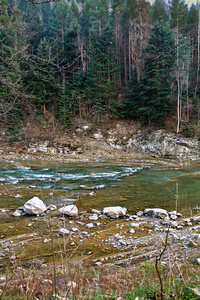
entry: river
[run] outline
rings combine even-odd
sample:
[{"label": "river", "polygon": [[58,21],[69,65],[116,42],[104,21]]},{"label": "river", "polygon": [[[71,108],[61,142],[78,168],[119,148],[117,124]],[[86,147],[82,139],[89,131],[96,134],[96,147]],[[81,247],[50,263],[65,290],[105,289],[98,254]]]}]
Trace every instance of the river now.
[{"label": "river", "polygon": [[[34,241],[34,252],[33,249],[33,243],[25,247],[29,254],[25,253],[21,259],[31,258],[35,255],[41,258],[42,252],[45,252],[45,256],[50,255],[44,242],[45,238],[49,237],[48,229],[45,226],[46,222],[44,219],[36,220],[32,216],[28,216],[16,218],[12,216],[12,212],[18,207],[22,206],[28,200],[34,196],[37,196],[44,201],[46,205],[53,204],[59,208],[66,204],[74,203],[78,207],[80,214],[90,213],[92,209],[102,210],[107,206],[119,206],[126,207],[130,215],[149,207],[156,207],[163,208],[169,211],[175,210],[181,213],[185,216],[190,216],[199,209],[200,203],[199,195],[200,187],[200,162],[187,163],[183,163],[173,160],[166,160],[150,158],[136,160],[118,159],[113,160],[93,160],[60,162],[38,161],[33,160],[27,161],[1,161],[0,168],[0,222],[1,246],[5,248],[6,242],[10,245],[8,239],[13,239],[11,244],[17,244],[17,239],[21,241],[28,240],[28,234],[36,234],[40,240],[38,247]],[[57,229],[62,226],[64,221],[66,227],[81,226],[83,231],[84,225],[79,224],[72,220],[67,220],[58,219],[56,212],[52,217],[54,228],[54,233],[57,238]],[[116,221],[121,225],[122,220],[104,222],[104,228],[109,228],[109,234],[116,231]],[[93,252],[94,241],[89,244],[79,247],[79,257],[82,250],[83,251]],[[71,239],[69,242],[77,244],[80,237],[76,236],[75,242]],[[20,250],[15,246],[15,256],[19,255]],[[7,254],[4,250],[1,258],[2,262]],[[102,251],[102,247],[100,242],[98,251]],[[113,250],[107,246],[108,252]],[[21,237],[21,234],[25,234],[25,238]]]}]

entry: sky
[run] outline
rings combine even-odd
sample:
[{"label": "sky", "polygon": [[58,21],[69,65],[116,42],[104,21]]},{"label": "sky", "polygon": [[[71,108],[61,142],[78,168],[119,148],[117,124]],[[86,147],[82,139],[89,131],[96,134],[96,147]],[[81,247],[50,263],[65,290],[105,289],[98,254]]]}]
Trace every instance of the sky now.
[{"label": "sky", "polygon": [[[185,3],[190,7],[193,3],[196,4],[197,2],[197,0],[185,0]],[[154,3],[155,0],[149,0],[149,1],[151,4]],[[167,0],[166,1],[167,3]]]}]

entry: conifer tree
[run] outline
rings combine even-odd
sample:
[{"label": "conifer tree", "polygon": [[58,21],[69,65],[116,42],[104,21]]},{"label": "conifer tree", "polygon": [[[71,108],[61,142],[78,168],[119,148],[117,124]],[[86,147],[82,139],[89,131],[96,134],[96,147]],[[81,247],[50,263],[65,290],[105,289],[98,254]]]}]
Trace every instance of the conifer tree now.
[{"label": "conifer tree", "polygon": [[54,77],[54,64],[52,59],[49,44],[45,38],[40,41],[37,53],[32,59],[31,67],[29,75],[27,78],[27,85],[34,99],[35,104],[37,109],[41,111],[45,114],[48,107],[52,105],[56,98],[58,88],[57,88]]},{"label": "conifer tree", "polygon": [[1,120],[8,121],[10,130],[14,132],[18,125],[19,118],[22,105],[22,99],[26,96],[23,85],[23,79],[25,75],[25,71],[24,66],[27,59],[27,50],[28,46],[24,29],[20,14],[18,8],[14,6],[8,16],[7,9],[8,9],[6,1],[1,0],[0,5],[0,74],[0,112]]},{"label": "conifer tree", "polygon": [[156,0],[153,5],[152,8],[152,18],[153,22],[157,22],[159,23],[163,22],[164,23],[168,21],[169,19],[167,12],[162,2],[162,0]]},{"label": "conifer tree", "polygon": [[172,71],[176,57],[175,52],[174,38],[172,33],[170,29],[157,24],[152,30],[145,51],[147,55],[145,62],[144,74],[140,82],[135,81],[135,84],[132,89],[132,95],[134,95],[133,102],[131,104],[131,99],[129,95],[129,98],[127,110],[131,105],[130,110],[134,111],[134,115],[139,117],[141,121],[150,123],[152,120],[161,121],[166,117],[166,113],[170,111],[171,107],[170,95],[172,78]]}]

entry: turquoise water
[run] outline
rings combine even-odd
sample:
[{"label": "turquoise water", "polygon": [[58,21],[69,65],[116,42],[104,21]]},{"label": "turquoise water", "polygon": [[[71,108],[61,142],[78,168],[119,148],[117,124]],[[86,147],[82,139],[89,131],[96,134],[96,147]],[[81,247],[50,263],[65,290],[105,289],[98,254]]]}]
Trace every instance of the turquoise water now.
[{"label": "turquoise water", "polygon": [[77,206],[82,209],[88,211],[92,208],[102,209],[106,206],[118,205],[126,207],[130,213],[134,213],[147,207],[161,207],[171,211],[175,209],[181,212],[190,212],[191,210],[200,206],[200,170],[200,163],[195,163],[188,165],[181,166],[176,162],[151,160],[131,161],[104,160],[97,162],[75,162],[71,163],[35,162],[31,161],[21,162],[10,162],[2,161],[0,165],[0,208],[9,207],[17,207],[22,205],[33,196],[37,196],[42,199],[48,204],[53,203],[61,206],[66,199],[69,203],[75,201]]}]

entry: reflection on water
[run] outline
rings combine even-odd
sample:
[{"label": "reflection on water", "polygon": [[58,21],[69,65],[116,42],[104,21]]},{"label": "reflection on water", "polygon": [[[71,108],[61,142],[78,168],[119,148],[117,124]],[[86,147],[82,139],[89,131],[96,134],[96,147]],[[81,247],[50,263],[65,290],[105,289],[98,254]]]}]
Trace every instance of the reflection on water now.
[{"label": "reflection on water", "polygon": [[[59,205],[62,205],[63,198],[72,197],[78,201],[77,204],[81,209],[88,210],[92,208],[103,209],[104,206],[118,205],[126,207],[131,214],[147,207],[161,207],[169,210],[186,211],[199,205],[200,167],[198,163],[189,166],[181,167],[175,164],[169,162],[147,161],[142,161],[106,161],[91,163],[78,162],[72,163],[32,162],[25,162],[19,163],[2,161],[0,167],[0,207],[16,207],[21,205],[32,196],[42,197],[45,202],[49,203],[53,202]],[[14,197],[18,194],[22,195],[20,199]],[[93,197],[89,196],[91,191],[94,191]]]}]

